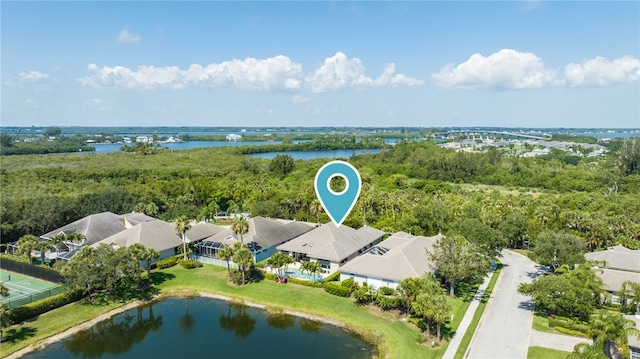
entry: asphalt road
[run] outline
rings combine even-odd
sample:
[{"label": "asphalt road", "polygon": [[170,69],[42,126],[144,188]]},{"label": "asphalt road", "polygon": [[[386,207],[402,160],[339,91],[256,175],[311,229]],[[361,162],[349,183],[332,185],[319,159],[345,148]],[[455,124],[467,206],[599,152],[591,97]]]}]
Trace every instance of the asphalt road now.
[{"label": "asphalt road", "polygon": [[533,305],[530,298],[518,293],[517,289],[520,283],[529,282],[538,275],[539,269],[531,260],[519,254],[505,250],[501,259],[503,266],[501,275],[494,289],[494,293],[488,303],[480,323],[470,345],[467,358],[476,359],[526,359],[531,331],[531,324],[533,316]]}]

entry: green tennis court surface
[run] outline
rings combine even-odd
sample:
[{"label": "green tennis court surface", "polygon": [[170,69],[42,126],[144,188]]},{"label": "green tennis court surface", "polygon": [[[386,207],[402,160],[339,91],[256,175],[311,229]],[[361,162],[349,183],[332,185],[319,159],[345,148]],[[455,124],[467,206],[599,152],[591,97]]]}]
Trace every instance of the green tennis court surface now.
[{"label": "green tennis court surface", "polygon": [[9,297],[4,297],[0,296],[0,303],[7,304],[13,308],[57,294],[63,291],[63,288],[58,284],[22,275],[18,273],[0,270],[0,282],[9,289]]}]

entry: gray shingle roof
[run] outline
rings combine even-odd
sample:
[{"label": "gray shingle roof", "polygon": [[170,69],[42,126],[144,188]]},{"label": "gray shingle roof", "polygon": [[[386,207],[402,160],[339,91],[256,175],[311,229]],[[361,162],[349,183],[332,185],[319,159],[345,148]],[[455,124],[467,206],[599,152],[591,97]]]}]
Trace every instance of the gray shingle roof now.
[{"label": "gray shingle roof", "polygon": [[210,237],[223,231],[227,228],[204,222],[200,222],[192,226],[185,234],[188,240],[192,242],[202,240],[206,238]]},{"label": "gray shingle roof", "polygon": [[420,277],[426,273],[434,270],[434,266],[428,258],[427,251],[431,251],[433,246],[441,237],[441,235],[431,237],[415,236],[402,232],[397,232],[371,249],[350,261],[340,268],[341,273],[349,273],[399,281],[406,278]]},{"label": "gray shingle roof", "polygon": [[385,232],[369,227],[364,227],[356,230],[345,225],[337,227],[331,222],[314,229],[287,243],[281,245],[276,248],[279,250],[307,254],[309,257],[327,260],[335,262],[339,262],[371,244],[383,236]]},{"label": "gray shingle roof", "polygon": [[596,274],[602,279],[606,289],[612,291],[617,292],[622,289],[622,285],[625,281],[629,281],[636,282],[640,283],[640,272],[636,272],[624,271],[612,269],[605,269],[601,268],[596,270]]},{"label": "gray shingle roof", "polygon": [[93,244],[94,247],[100,244],[115,244],[121,247],[127,247],[135,243],[140,243],[149,248],[153,248],[159,252],[182,245],[182,241],[173,224],[156,219],[151,221],[142,222],[130,228],[108,237],[97,243]]},{"label": "gray shingle roof", "polygon": [[85,217],[64,226],[42,235],[40,237],[49,239],[54,236],[60,233],[70,234],[71,233],[82,233],[86,238],[85,244],[90,245],[119,232],[124,230],[125,226],[120,220],[122,216],[109,212],[102,212]]},{"label": "gray shingle roof", "polygon": [[[248,232],[242,235],[242,239],[245,244],[249,244],[254,243],[252,247],[256,250],[264,249],[288,241],[301,235],[313,229],[313,226],[298,222],[292,222],[285,224],[275,220],[257,216],[248,220],[249,226]],[[240,235],[236,236],[230,228],[222,231],[208,238],[206,240],[232,245],[236,241],[240,241]]]},{"label": "gray shingle roof", "polygon": [[609,247],[608,249],[601,251],[593,252],[585,254],[585,258],[588,260],[607,261],[607,268],[628,271],[640,272],[640,250],[632,250],[620,245],[619,246]]},{"label": "gray shingle roof", "polygon": [[156,219],[143,213],[135,212],[131,212],[133,213],[129,213],[121,215],[123,221],[124,219],[125,223],[125,227],[128,228],[132,227],[142,222],[150,221]]}]

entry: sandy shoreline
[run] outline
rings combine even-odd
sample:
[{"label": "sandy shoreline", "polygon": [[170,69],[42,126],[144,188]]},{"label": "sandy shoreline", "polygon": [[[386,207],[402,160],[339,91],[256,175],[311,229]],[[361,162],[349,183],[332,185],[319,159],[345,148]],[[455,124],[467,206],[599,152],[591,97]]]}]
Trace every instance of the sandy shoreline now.
[{"label": "sandy shoreline", "polygon": [[[16,359],[30,352],[40,350],[50,345],[60,341],[82,330],[88,329],[99,322],[126,311],[156,300],[174,297],[183,297],[188,295],[197,294],[197,296],[234,302],[238,302],[248,306],[254,307],[266,310],[268,306],[257,303],[236,298],[205,292],[174,292],[156,296],[148,301],[135,301],[114,309],[82,323],[49,337],[43,339],[37,343],[30,345],[15,352],[7,356],[6,359]],[[282,313],[288,314],[329,324],[344,328],[345,323],[327,318],[302,312],[283,309]]]}]

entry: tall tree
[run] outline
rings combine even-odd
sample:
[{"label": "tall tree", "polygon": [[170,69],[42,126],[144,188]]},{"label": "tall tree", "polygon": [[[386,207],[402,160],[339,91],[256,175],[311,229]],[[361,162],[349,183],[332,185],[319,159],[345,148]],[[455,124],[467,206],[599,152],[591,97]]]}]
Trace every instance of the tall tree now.
[{"label": "tall tree", "polygon": [[12,312],[9,306],[8,305],[3,303],[4,304],[0,304],[0,342],[2,342],[3,338],[3,329],[11,325],[12,323],[11,316],[12,318]]},{"label": "tall tree", "polygon": [[634,314],[640,314],[640,283],[636,282],[629,281],[625,281],[622,286],[621,295],[621,299],[626,307],[633,308]]},{"label": "tall tree", "polygon": [[233,256],[233,248],[229,246],[225,246],[217,250],[216,257],[222,260],[225,260],[227,264],[228,274],[228,280],[231,281],[231,278],[230,263],[229,263]]},{"label": "tall tree", "polygon": [[589,333],[592,337],[594,342],[594,346],[601,348],[606,355],[611,358],[616,357],[616,349],[621,354],[623,358],[630,358],[630,349],[628,343],[628,336],[635,336],[640,338],[640,331],[635,326],[635,322],[625,318],[619,313],[615,313],[604,310],[600,310],[596,315],[591,317]]},{"label": "tall tree", "polygon": [[32,264],[32,258],[31,253],[38,248],[38,239],[34,235],[29,234],[21,236],[17,243],[19,249],[18,253],[27,257],[29,263]]},{"label": "tall tree", "polygon": [[322,208],[322,207],[319,200],[315,199],[310,203],[309,208],[310,213],[316,217],[316,222],[318,226],[320,225],[319,220],[319,216],[321,212]]},{"label": "tall tree", "polygon": [[151,264],[154,259],[159,258],[160,254],[153,248],[147,247],[140,243],[135,243],[128,248],[134,258],[140,262],[145,261],[145,268],[147,272],[147,277],[150,278]]},{"label": "tall tree", "polygon": [[428,252],[429,257],[436,266],[436,273],[446,280],[449,285],[449,292],[450,296],[455,296],[455,285],[460,282],[481,279],[487,272],[490,266],[490,262],[488,257],[480,253],[475,246],[468,242],[463,236],[457,235],[451,236],[443,236],[433,245],[433,252]]},{"label": "tall tree", "polygon": [[186,242],[186,238],[185,234],[191,227],[191,221],[187,216],[183,215],[181,215],[174,220],[175,226],[175,230],[179,233],[181,234],[181,238],[183,243],[183,259],[186,260],[187,258]]},{"label": "tall tree", "polygon": [[233,261],[238,265],[238,269],[241,271],[242,277],[242,285],[246,284],[246,272],[249,268],[253,261],[253,257],[251,251],[247,247],[240,243],[236,242],[234,248]]},{"label": "tall tree", "polygon": [[240,235],[241,243],[244,244],[243,238],[243,234],[247,233],[249,228],[249,224],[245,217],[241,215],[235,218],[232,224],[231,228],[234,234],[238,235],[239,234]]},{"label": "tall tree", "polygon": [[547,230],[540,233],[537,238],[533,252],[538,262],[544,265],[553,265],[554,269],[564,264],[572,265],[579,264],[584,262],[584,254],[586,251],[586,244],[579,238],[569,233],[553,230]]}]

